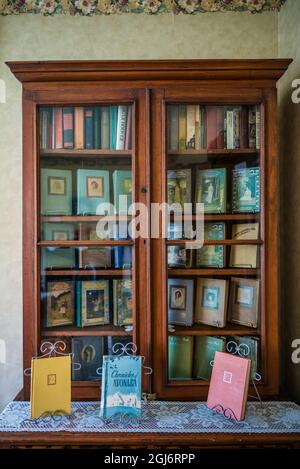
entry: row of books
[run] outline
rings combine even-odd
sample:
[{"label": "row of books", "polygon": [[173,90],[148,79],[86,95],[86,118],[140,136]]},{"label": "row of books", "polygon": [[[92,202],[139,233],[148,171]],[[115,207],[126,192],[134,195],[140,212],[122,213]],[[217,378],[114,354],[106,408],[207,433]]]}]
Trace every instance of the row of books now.
[{"label": "row of books", "polygon": [[111,280],[103,279],[101,280],[72,281],[70,280],[48,281],[46,290],[42,295],[45,314],[44,321],[46,327],[52,327],[76,325],[78,327],[82,327],[104,325],[113,323],[116,326],[128,326],[132,325],[133,302],[132,297],[132,279],[115,279]]},{"label": "row of books", "polygon": [[213,362],[216,351],[226,351],[235,355],[239,350],[239,356],[251,359],[251,377],[254,378],[260,367],[260,340],[258,337],[240,336],[216,337],[218,336],[176,336],[170,335],[168,342],[168,375],[170,380],[200,379],[209,380],[211,376]]},{"label": "row of books", "polygon": [[[226,265],[226,252],[227,248],[223,245],[206,245],[198,249],[187,249],[178,245],[168,246],[168,267],[173,268],[210,267],[224,268]],[[259,245],[248,245],[232,245],[230,248],[230,256],[229,267],[252,268],[257,268],[259,259]],[[245,240],[258,240],[259,234],[259,223],[241,223],[233,224],[231,231],[231,239],[240,241]],[[218,223],[204,223],[204,240],[222,240],[226,239],[226,226],[224,222]],[[177,233],[173,230],[173,235]]]},{"label": "row of books", "polygon": [[[227,202],[227,179],[228,173],[226,168],[218,168],[201,170],[197,167],[196,174],[196,193],[195,198],[192,198],[192,190],[191,169],[169,170],[167,183],[168,189],[168,204],[180,204],[183,209],[185,203],[190,203],[194,200],[198,203],[204,203],[204,213],[223,213],[230,208]],[[250,167],[232,170],[231,179],[232,188],[231,205],[232,212],[260,212],[260,167]]]},{"label": "row of books", "polygon": [[132,111],[132,106],[121,105],[119,106],[100,106],[78,107],[42,107],[40,110],[40,145],[41,149],[91,149],[122,150],[131,149],[132,139],[131,133]]},{"label": "row of books", "polygon": [[66,353],[73,353],[73,362],[82,366],[72,366],[72,380],[77,381],[95,381],[101,379],[101,373],[96,373],[102,366],[103,355],[115,356],[122,351],[120,347],[124,347],[128,344],[132,343],[132,337],[128,336],[109,336],[105,337],[93,336],[80,336],[69,338],[70,337],[45,338],[42,343],[56,343],[57,350]]},{"label": "row of books", "polygon": [[[78,215],[96,214],[98,209],[103,214],[107,208],[106,204],[113,203],[114,213],[121,214],[127,214],[129,208],[132,203],[132,172],[129,170],[115,170],[112,175],[113,193],[113,201],[110,196],[111,191],[110,186],[110,172],[106,170],[80,169],[76,170],[76,187],[73,187],[73,172],[69,170],[43,168],[41,171],[41,215],[71,215],[73,209],[72,204],[74,191],[77,193],[77,205],[76,209]],[[100,207],[103,203],[103,209]]]},{"label": "row of books", "polygon": [[192,326],[194,323],[208,325],[221,328],[225,327],[228,319],[232,323],[254,328],[258,327],[260,304],[260,281],[256,279],[233,277],[229,279],[205,278],[198,277],[195,281],[192,279],[168,278],[168,320],[170,325]]},{"label": "row of books", "polygon": [[192,149],[198,150],[203,149],[228,149],[249,148],[260,149],[260,109],[258,105],[252,106],[206,106],[190,104],[191,105],[168,105],[168,148],[172,151]]}]

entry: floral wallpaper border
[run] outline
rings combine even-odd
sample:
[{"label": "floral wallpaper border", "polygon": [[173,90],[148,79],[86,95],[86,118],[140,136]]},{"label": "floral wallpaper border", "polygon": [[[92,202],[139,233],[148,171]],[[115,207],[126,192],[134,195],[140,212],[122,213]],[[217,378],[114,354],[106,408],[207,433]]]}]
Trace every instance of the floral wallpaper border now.
[{"label": "floral wallpaper border", "polygon": [[177,14],[181,13],[186,14],[192,14],[210,12],[219,12],[236,11],[240,12],[247,11],[254,13],[273,10],[278,12],[286,0],[0,0],[0,15],[8,15],[26,13],[42,14],[46,16],[51,16],[57,14],[81,15],[85,16],[120,13],[139,13],[154,14],[166,12]]}]

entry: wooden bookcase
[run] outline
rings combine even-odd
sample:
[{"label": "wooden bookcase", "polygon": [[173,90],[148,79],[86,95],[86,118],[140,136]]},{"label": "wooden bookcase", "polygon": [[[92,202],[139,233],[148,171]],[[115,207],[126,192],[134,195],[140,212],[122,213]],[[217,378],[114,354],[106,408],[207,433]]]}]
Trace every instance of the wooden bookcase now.
[{"label": "wooden bookcase", "polygon": [[[260,337],[260,369],[263,379],[258,389],[264,398],[277,395],[279,391],[278,254],[278,194],[277,111],[276,82],[288,67],[290,60],[273,60],[203,60],[113,61],[9,62],[8,66],[23,86],[23,240],[24,368],[30,367],[31,356],[38,355],[42,338],[132,336],[140,354],[145,356],[145,365],[153,367],[153,375],[143,377],[143,391],[156,394],[159,399],[201,399],[207,396],[208,382],[200,379],[168,380],[168,336],[246,336]],[[253,166],[253,162],[260,167],[260,213],[233,213],[228,204],[225,213],[205,213],[205,222],[223,222],[226,226],[226,240],[205,240],[205,245],[225,245],[228,253],[231,246],[244,244],[258,246],[260,263],[257,268],[229,267],[228,259],[224,268],[202,267],[168,269],[167,250],[169,245],[184,246],[185,240],[165,240],[161,235],[156,239],[72,240],[50,240],[41,238],[40,230],[42,223],[95,223],[100,219],[98,215],[54,214],[46,217],[40,214],[40,169],[52,167],[97,167],[114,169],[131,166],[133,201],[147,204],[167,202],[167,171],[176,168],[228,168],[228,174],[235,165]],[[97,278],[114,279],[131,277],[133,288],[133,332],[127,332],[122,326],[105,325],[80,328],[75,325],[47,328],[43,327],[41,301],[41,285],[47,280],[90,278],[92,273],[78,267],[66,269],[42,269],[41,254],[44,248],[118,247],[129,246],[132,251],[132,269],[99,269],[92,274]],[[168,277],[185,279],[212,278],[229,279],[234,276],[260,279],[260,324],[256,329],[229,323],[222,329],[205,325],[176,326],[174,331],[168,332]],[[128,150],[76,149],[40,149],[39,117],[42,107],[101,106],[129,105],[132,110],[132,148]],[[167,109],[169,105],[200,105],[208,106],[258,106],[260,113],[260,148],[228,148],[169,150],[167,141],[168,125]],[[260,239],[245,242],[231,239],[231,226],[235,223],[246,223],[250,221],[260,223]],[[73,381],[72,399],[99,399],[100,393],[98,381]],[[25,398],[29,398],[30,380],[25,377]]]}]

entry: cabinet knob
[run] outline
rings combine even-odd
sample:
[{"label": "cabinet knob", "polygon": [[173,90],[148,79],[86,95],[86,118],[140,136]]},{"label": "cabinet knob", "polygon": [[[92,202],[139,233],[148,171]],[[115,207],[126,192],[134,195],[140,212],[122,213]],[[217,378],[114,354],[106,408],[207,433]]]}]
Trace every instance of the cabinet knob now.
[{"label": "cabinet knob", "polygon": [[147,188],[146,187],[142,187],[141,189],[141,193],[145,193],[143,194],[147,193]]}]

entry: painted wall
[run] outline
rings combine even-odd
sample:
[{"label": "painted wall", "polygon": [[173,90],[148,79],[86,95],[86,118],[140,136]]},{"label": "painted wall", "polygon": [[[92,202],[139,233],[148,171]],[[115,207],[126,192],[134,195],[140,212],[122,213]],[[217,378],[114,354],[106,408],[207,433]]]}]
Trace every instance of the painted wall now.
[{"label": "painted wall", "polygon": [[291,360],[292,349],[291,344],[294,339],[300,339],[300,308],[299,304],[300,292],[300,239],[299,235],[300,229],[300,193],[299,189],[300,171],[300,104],[294,104],[291,99],[292,85],[293,80],[300,77],[300,9],[299,0],[289,0],[279,14],[278,33],[279,56],[293,58],[293,62],[280,82],[279,93],[280,136],[281,186],[281,218],[284,222],[281,227],[281,235],[282,247],[281,251],[282,293],[282,323],[286,327],[285,348],[286,352],[285,363],[287,389],[296,400],[300,401],[300,365],[293,364]]},{"label": "painted wall", "polygon": [[0,269],[0,409],[13,398],[22,386],[22,301],[21,236],[22,218],[21,207],[22,171],[21,167],[22,149],[21,124],[21,86],[3,63],[7,60],[93,59],[182,58],[272,58],[277,56],[277,14],[272,12],[255,15],[248,13],[209,13],[197,15],[175,16],[168,14],[156,16],[138,15],[121,15],[86,18],[80,17],[57,16],[53,18],[47,18],[37,15],[23,15],[11,17],[0,17],[0,78],[5,80],[7,90],[6,103],[0,105],[0,186],[1,190],[0,205],[1,220]]}]

